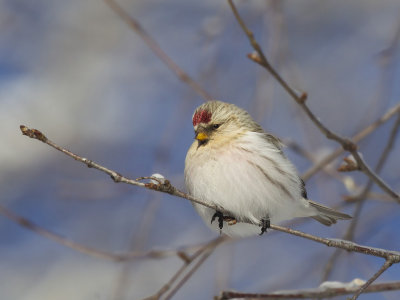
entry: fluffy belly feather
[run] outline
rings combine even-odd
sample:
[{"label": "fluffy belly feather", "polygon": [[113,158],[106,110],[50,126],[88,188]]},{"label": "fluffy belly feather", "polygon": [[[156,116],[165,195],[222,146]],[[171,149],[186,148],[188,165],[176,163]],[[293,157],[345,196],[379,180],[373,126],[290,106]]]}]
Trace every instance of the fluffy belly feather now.
[{"label": "fluffy belly feather", "polygon": [[[297,216],[301,210],[299,182],[293,179],[291,167],[279,166],[274,165],[269,158],[253,154],[245,148],[237,147],[227,147],[223,149],[203,149],[199,148],[191,155],[195,156],[195,161],[200,163],[193,164],[193,157],[188,156],[186,160],[185,175],[186,185],[191,195],[209,203],[221,206],[226,210],[232,212],[231,216],[235,217],[238,221],[245,220],[258,225],[261,219],[269,217],[273,224]],[[223,232],[232,235],[242,235],[253,234],[259,231],[258,227],[247,224],[236,224],[232,226],[224,225]],[[198,212],[208,224],[215,211],[200,205],[194,205]],[[280,153],[271,152],[275,160],[279,161]],[[213,224],[212,228],[217,228],[217,224]]]}]

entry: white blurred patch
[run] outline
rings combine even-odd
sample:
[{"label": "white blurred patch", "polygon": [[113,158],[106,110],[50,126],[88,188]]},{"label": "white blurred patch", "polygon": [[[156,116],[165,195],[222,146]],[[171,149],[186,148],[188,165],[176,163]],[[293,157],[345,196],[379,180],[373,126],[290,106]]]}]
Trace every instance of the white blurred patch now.
[{"label": "white blurred patch", "polygon": [[357,278],[356,278],[349,282],[329,281],[328,281],[321,283],[319,287],[325,290],[325,289],[342,288],[354,288],[359,287],[365,284],[366,282],[367,281]]}]

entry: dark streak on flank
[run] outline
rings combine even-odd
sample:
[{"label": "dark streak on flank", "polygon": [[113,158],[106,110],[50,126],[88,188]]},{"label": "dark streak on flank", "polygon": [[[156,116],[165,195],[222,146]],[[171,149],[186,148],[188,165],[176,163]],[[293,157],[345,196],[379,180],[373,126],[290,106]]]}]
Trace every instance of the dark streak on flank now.
[{"label": "dark streak on flank", "polygon": [[290,174],[280,168],[276,162],[272,159],[266,156],[262,155],[261,156],[262,158],[268,161],[274,166],[275,170],[284,176],[285,176],[290,180],[295,183],[298,183]]},{"label": "dark streak on flank", "polygon": [[[261,158],[265,160],[266,160],[272,164],[276,171],[280,173],[281,175],[285,176],[294,183],[295,183],[299,182],[297,181],[289,174],[286,171],[282,170],[274,160],[264,155],[260,155]],[[251,151],[242,147],[241,148],[242,150],[249,153],[253,153]],[[304,183],[303,184],[304,186]]]},{"label": "dark streak on flank", "polygon": [[248,163],[257,168],[267,179],[270,183],[277,186],[286,194],[291,198],[292,197],[288,190],[287,189],[282,183],[278,182],[270,177],[260,166],[248,160]]},{"label": "dark streak on flank", "polygon": [[308,199],[307,195],[307,191],[306,190],[304,181],[300,178],[301,182],[301,186],[302,196],[303,198]]}]

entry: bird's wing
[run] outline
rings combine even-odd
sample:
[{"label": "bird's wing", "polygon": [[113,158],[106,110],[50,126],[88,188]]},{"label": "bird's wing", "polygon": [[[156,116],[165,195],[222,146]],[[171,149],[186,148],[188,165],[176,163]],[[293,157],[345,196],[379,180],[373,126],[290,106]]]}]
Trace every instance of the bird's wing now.
[{"label": "bird's wing", "polygon": [[268,141],[272,143],[278,150],[282,151],[282,149],[284,145],[281,140],[273,135],[268,133],[264,133],[264,138]]}]

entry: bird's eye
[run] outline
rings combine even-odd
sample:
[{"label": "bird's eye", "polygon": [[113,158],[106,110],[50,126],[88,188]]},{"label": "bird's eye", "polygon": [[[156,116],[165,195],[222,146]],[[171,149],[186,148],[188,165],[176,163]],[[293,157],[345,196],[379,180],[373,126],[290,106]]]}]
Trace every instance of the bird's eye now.
[{"label": "bird's eye", "polygon": [[220,126],[220,124],[213,124],[212,127],[214,129],[218,129]]}]

